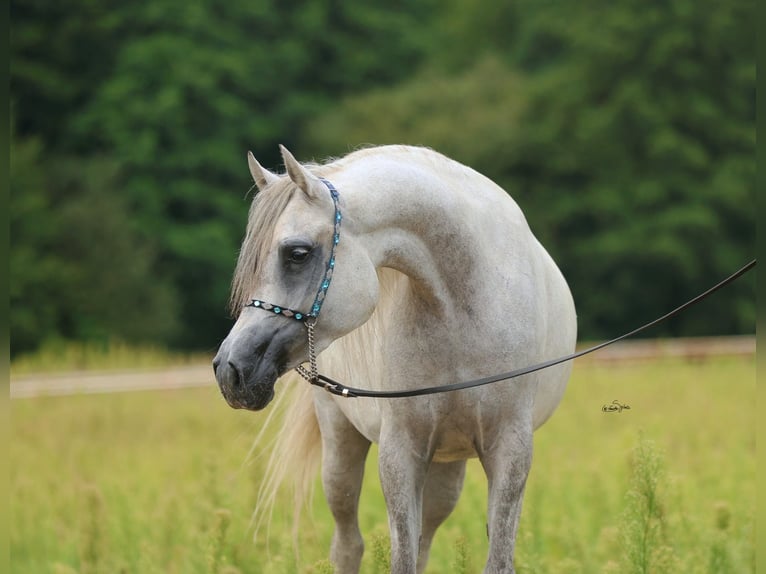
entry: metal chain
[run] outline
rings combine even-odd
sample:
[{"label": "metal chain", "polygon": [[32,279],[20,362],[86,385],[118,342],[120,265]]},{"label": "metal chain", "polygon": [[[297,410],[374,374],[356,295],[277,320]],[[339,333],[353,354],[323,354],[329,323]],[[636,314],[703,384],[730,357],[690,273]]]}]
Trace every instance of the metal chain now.
[{"label": "metal chain", "polygon": [[311,316],[306,320],[305,324],[307,328],[309,363],[309,371],[302,364],[295,368],[296,372],[308,382],[313,385],[319,386],[332,393],[347,397],[349,396],[348,391],[340,385],[334,382],[326,380],[318,374],[314,329],[316,321],[316,316]]},{"label": "metal chain", "polygon": [[305,323],[307,330],[309,362],[309,370],[308,370],[300,364],[295,370],[306,380],[312,384],[318,384],[318,376],[319,378],[316,356],[314,329],[316,322],[316,317],[308,317]]},{"label": "metal chain", "polygon": [[308,347],[310,370],[311,381],[315,383],[318,379],[318,370],[316,356],[316,351],[314,333],[314,329],[316,322],[316,317],[311,317],[306,321],[308,341]]}]

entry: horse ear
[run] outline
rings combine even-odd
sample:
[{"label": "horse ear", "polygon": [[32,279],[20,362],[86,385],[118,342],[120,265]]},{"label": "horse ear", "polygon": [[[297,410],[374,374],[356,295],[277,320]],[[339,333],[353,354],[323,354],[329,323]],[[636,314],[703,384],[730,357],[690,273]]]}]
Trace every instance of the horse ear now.
[{"label": "horse ear", "polygon": [[318,179],[304,168],[284,146],[280,144],[279,148],[281,152],[287,173],[291,180],[310,198],[314,198],[316,194],[314,185],[318,183]]},{"label": "horse ear", "polygon": [[251,151],[248,151],[247,158],[249,169],[252,177],[259,191],[261,191],[270,184],[276,182],[279,178],[277,175],[262,167],[256,159]]}]

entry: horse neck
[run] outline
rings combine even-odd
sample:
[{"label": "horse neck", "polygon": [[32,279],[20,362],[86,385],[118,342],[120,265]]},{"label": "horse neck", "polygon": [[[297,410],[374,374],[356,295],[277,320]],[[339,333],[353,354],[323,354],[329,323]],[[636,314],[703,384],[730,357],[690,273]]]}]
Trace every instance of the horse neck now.
[{"label": "horse neck", "polygon": [[418,299],[421,311],[429,310],[440,315],[467,296],[472,288],[472,262],[474,258],[471,219],[465,217],[465,197],[452,187],[451,180],[425,168],[385,160],[360,162],[364,176],[355,182],[349,182],[348,189],[353,190],[348,197],[349,210],[358,237],[363,241],[370,256],[377,268],[392,268],[406,275],[410,281],[410,295]]}]

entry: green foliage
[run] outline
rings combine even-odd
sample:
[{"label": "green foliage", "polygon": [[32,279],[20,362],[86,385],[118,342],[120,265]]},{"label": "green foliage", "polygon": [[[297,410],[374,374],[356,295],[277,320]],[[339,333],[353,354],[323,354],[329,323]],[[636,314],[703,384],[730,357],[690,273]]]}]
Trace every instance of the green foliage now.
[{"label": "green foliage", "polygon": [[222,566],[225,561],[226,541],[226,537],[229,526],[231,522],[231,512],[227,509],[218,509],[215,513],[214,520],[210,536],[210,544],[208,558],[209,570],[209,574],[220,574],[223,570]]},{"label": "green foliage", "polygon": [[323,559],[314,564],[312,568],[307,571],[307,574],[335,574],[335,568],[332,562],[327,559]]},{"label": "green foliage", "polygon": [[[542,239],[559,259],[580,307],[581,330],[602,337],[666,311],[751,258],[755,231],[754,211],[748,207],[755,200],[754,55],[749,40],[754,32],[747,2],[725,5],[684,1],[671,3],[624,2],[609,7],[599,2],[571,17],[569,25],[558,29],[560,43],[568,48],[555,63],[539,74],[521,133],[525,143],[509,166],[509,188],[522,190],[520,196]],[[732,332],[752,329],[753,280],[739,284],[707,307],[706,313],[691,313],[663,328],[666,334]],[[603,285],[621,295],[604,297]]]},{"label": "green foliage", "polygon": [[497,57],[487,56],[456,76],[445,76],[434,70],[427,70],[401,86],[373,91],[344,101],[332,111],[322,115],[310,124],[306,133],[307,149],[317,149],[324,155],[340,155],[363,143],[385,144],[406,143],[431,147],[484,173],[491,173],[496,169],[498,149],[507,150],[516,143],[514,134],[525,106],[523,77],[509,69]]},{"label": "green foliage", "polygon": [[467,574],[472,571],[470,558],[470,554],[466,539],[461,536],[455,542],[455,559],[452,571],[456,574]]},{"label": "green foliage", "polygon": [[[594,338],[617,334],[666,312],[731,272],[752,257],[755,234],[755,97],[754,33],[751,2],[716,3],[687,0],[671,3],[628,1],[614,4],[595,0],[587,4],[518,2],[512,7],[474,10],[464,19],[468,4],[455,1],[448,31],[458,47],[479,29],[486,31],[479,42],[481,57],[454,61],[460,65],[444,64],[399,86],[347,99],[334,111],[316,119],[308,130],[309,146],[338,153],[357,142],[426,144],[482,171],[505,187],[524,209],[534,231],[562,267],[577,301],[581,337]],[[729,289],[726,295],[708,304],[705,312],[688,314],[654,333],[703,335],[752,331],[754,322],[754,279],[750,277]],[[496,18],[513,18],[512,35],[502,32]]]},{"label": "green foliage", "polygon": [[[20,147],[33,137],[46,152],[46,163],[35,166],[31,157],[26,164],[39,180],[36,186],[18,169],[15,175],[12,211],[25,218],[26,234],[15,234],[15,248],[25,249],[47,241],[61,245],[72,239],[103,257],[102,238],[112,232],[97,226],[128,225],[138,234],[131,253],[116,251],[104,265],[65,269],[56,294],[93,300],[93,289],[103,292],[96,300],[125,294],[108,290],[117,282],[132,296],[110,314],[137,308],[125,321],[147,321],[140,333],[134,325],[113,331],[117,334],[196,348],[213,346],[230,325],[226,310],[229,284],[247,214],[245,194],[250,185],[244,151],[253,147],[267,166],[277,162],[277,143],[293,144],[305,119],[331,106],[337,92],[349,93],[402,78],[417,65],[424,50],[415,29],[432,2],[422,2],[416,10],[392,10],[398,3],[277,2],[267,1],[213,5],[177,1],[143,4],[73,0],[53,7],[37,3],[12,2],[11,83]],[[57,259],[42,261],[18,258],[11,277],[15,293],[28,293],[13,325],[13,353],[28,349],[55,335],[84,340],[114,326],[111,319],[76,318],[83,326],[59,329],[60,316],[69,314],[66,301],[49,298],[46,311],[30,311],[32,297],[52,291],[44,279],[57,274]],[[76,221],[64,223],[47,193],[64,169],[77,187],[94,192],[83,198],[85,205],[68,206],[76,197],[60,196],[61,207]],[[97,229],[80,235],[78,225],[84,217]],[[103,304],[96,313],[110,313]],[[98,191],[100,203],[91,203]]]},{"label": "green foliage", "polygon": [[387,532],[380,529],[371,536],[371,549],[374,574],[384,574],[390,571],[391,558],[390,545],[390,538]]},{"label": "green foliage", "polygon": [[17,352],[35,348],[43,340],[57,339],[104,340],[113,337],[136,341],[170,337],[176,328],[172,287],[153,277],[154,252],[131,225],[131,212],[119,191],[119,177],[113,165],[105,160],[70,162],[60,159],[48,159],[37,140],[12,140],[11,159],[10,228],[11,235],[10,270],[10,321],[13,350]]},{"label": "green foliage", "polygon": [[105,504],[102,493],[93,485],[83,488],[83,509],[79,515],[83,523],[81,527],[80,571],[85,574],[94,574],[104,571],[101,565],[105,555],[108,551],[106,547],[105,534],[103,530],[105,522]]},{"label": "green foliage", "polygon": [[[249,181],[244,155],[251,148],[267,168],[278,165],[277,143],[285,143],[304,158],[341,154],[362,144],[395,142],[429,145],[485,173],[505,187],[524,209],[534,230],[563,269],[574,291],[583,338],[604,337],[630,328],[669,309],[750,258],[755,235],[754,196],[755,97],[754,4],[751,0],[576,2],[428,0],[420,2],[259,1],[219,5],[172,0],[156,3],[79,0],[50,3],[11,1],[10,80],[15,128],[12,134],[11,231],[12,353],[30,350],[52,338],[87,340],[110,336],[196,348],[212,348],[231,324],[226,311],[229,283],[246,218]],[[753,331],[754,280],[747,278],[705,307],[668,325],[661,333],[697,335]]]},{"label": "green foliage", "polygon": [[661,493],[664,470],[662,458],[654,443],[641,436],[632,454],[631,465],[631,481],[623,527],[625,571],[637,574],[646,574],[650,572],[673,572],[678,570],[678,565],[673,563],[671,548],[667,545],[664,502]]}]

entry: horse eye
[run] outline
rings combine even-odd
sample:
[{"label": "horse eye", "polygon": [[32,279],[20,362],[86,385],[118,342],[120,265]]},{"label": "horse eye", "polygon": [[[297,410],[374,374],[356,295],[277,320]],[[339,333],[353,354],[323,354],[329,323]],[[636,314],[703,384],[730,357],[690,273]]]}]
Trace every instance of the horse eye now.
[{"label": "horse eye", "polygon": [[300,264],[306,262],[311,252],[311,249],[304,247],[294,247],[289,251],[288,261],[291,263]]}]

